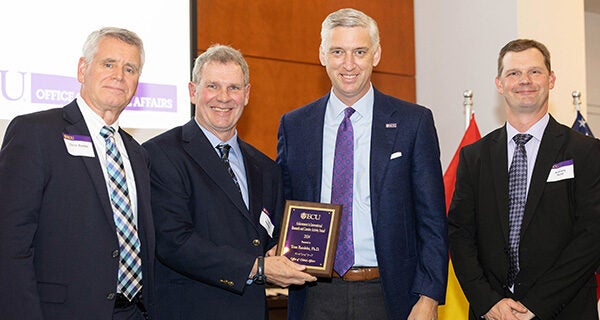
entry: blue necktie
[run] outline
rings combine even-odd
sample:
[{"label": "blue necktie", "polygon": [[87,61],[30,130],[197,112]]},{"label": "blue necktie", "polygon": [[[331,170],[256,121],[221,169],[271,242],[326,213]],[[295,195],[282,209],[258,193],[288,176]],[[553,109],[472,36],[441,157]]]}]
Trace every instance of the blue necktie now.
[{"label": "blue necktie", "polygon": [[114,140],[115,129],[111,127],[105,126],[101,129],[100,134],[106,141],[106,148],[107,170],[109,178],[109,190],[111,203],[113,210],[113,217],[116,227],[120,250],[120,258],[117,291],[123,294],[127,299],[132,300],[140,290],[142,286],[142,278],[140,252],[140,242],[138,236],[130,201],[123,162]]},{"label": "blue necktie", "polygon": [[341,277],[351,268],[354,263],[354,253],[352,223],[353,187],[354,149],[353,129],[350,117],[356,111],[349,107],[344,110],[345,116],[338,129],[335,148],[333,169],[332,188],[331,203],[343,205],[334,268],[334,269]]},{"label": "blue necktie", "polygon": [[516,134],[513,138],[516,145],[513,157],[509,171],[509,261],[508,286],[512,287],[519,271],[519,247],[521,226],[526,202],[527,188],[527,156],[525,148],[525,144],[533,137],[529,134]]}]

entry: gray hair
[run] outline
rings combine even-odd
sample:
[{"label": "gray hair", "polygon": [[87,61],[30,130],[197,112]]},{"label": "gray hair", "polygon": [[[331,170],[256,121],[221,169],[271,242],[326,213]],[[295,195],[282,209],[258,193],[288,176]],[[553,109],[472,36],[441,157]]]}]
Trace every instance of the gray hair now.
[{"label": "gray hair", "polygon": [[141,63],[139,72],[141,73],[145,60],[145,53],[143,43],[140,37],[132,31],[126,29],[113,27],[106,27],[92,32],[87,38],[83,46],[82,54],[84,59],[87,63],[91,62],[98,49],[98,44],[101,39],[105,37],[109,37],[117,39],[134,46],[139,50]]},{"label": "gray hair", "polygon": [[380,41],[378,27],[376,21],[364,13],[358,10],[350,8],[344,8],[329,14],[322,23],[321,34],[321,42],[320,46],[322,51],[327,49],[327,43],[332,29],[339,27],[363,27],[368,29],[372,46],[377,47]]},{"label": "gray hair", "polygon": [[247,63],[243,57],[240,51],[226,45],[214,44],[207,49],[206,51],[196,58],[192,73],[192,83],[198,84],[201,80],[201,70],[204,65],[210,62],[228,63],[233,62],[239,65],[242,70],[245,86],[249,84],[249,68]]}]

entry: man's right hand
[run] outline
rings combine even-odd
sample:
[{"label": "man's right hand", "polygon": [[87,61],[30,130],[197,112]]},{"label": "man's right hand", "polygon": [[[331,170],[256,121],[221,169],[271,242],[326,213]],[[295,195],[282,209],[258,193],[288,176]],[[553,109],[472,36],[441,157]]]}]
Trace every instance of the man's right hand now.
[{"label": "man's right hand", "polygon": [[[281,256],[268,256],[264,258],[264,272],[268,282],[283,287],[287,287],[292,284],[299,285],[317,280],[317,278],[303,271],[307,268],[304,266],[290,261],[287,257]],[[253,275],[256,271],[256,267],[257,263],[256,260],[253,270]]]},{"label": "man's right hand", "polygon": [[523,318],[529,311],[524,305],[517,301],[508,298],[504,298],[497,303],[485,314],[484,318],[487,320],[518,320]]}]

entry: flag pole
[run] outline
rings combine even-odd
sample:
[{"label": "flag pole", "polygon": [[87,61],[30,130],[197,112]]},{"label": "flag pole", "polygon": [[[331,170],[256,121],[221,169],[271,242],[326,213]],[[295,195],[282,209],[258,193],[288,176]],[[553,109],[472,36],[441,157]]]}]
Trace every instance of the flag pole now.
[{"label": "flag pole", "polygon": [[581,92],[577,90],[576,90],[572,92],[573,101],[573,105],[575,106],[576,111],[580,112],[581,99],[580,101],[581,96]]},{"label": "flag pole", "polygon": [[463,104],[465,108],[465,131],[469,126],[471,117],[473,110],[472,111],[473,103],[473,99],[472,101],[473,95],[473,91],[471,90],[465,90],[463,94],[464,100]]}]

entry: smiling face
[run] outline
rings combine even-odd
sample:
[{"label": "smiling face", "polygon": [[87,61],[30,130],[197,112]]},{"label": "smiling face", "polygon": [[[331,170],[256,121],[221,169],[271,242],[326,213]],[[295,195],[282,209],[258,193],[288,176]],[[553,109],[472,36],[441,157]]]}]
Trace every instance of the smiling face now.
[{"label": "smiling face", "polygon": [[236,125],[241,116],[244,109],[248,102],[250,89],[250,85],[244,85],[244,78],[241,66],[234,62],[223,63],[216,61],[210,61],[202,67],[199,84],[189,83],[189,89],[190,97],[196,108],[195,117],[198,123],[215,135],[222,141],[228,141],[234,134]]},{"label": "smiling face", "polygon": [[379,62],[381,54],[381,49],[379,45],[373,46],[367,27],[334,27],[329,34],[329,39],[324,40],[325,48],[320,48],[320,62],[325,67],[332,84],[334,92],[338,98],[348,106],[352,105],[367,93],[370,87],[370,79],[373,69]]},{"label": "smiling face", "polygon": [[506,53],[502,61],[503,65],[502,73],[497,77],[495,81],[498,92],[504,96],[508,106],[507,110],[509,118],[521,115],[528,115],[541,118],[548,111],[548,105],[549,91],[554,88],[555,78],[555,74],[546,67],[542,53],[537,48],[530,48],[523,51]]},{"label": "smiling face", "polygon": [[78,81],[82,84],[80,92],[81,96],[92,109],[104,119],[106,112],[118,116],[129,103],[136,92],[140,75],[141,57],[138,48],[123,41],[110,37],[105,37],[99,40],[96,53],[93,57],[92,61],[86,61],[83,57],[79,59],[78,70]]}]

